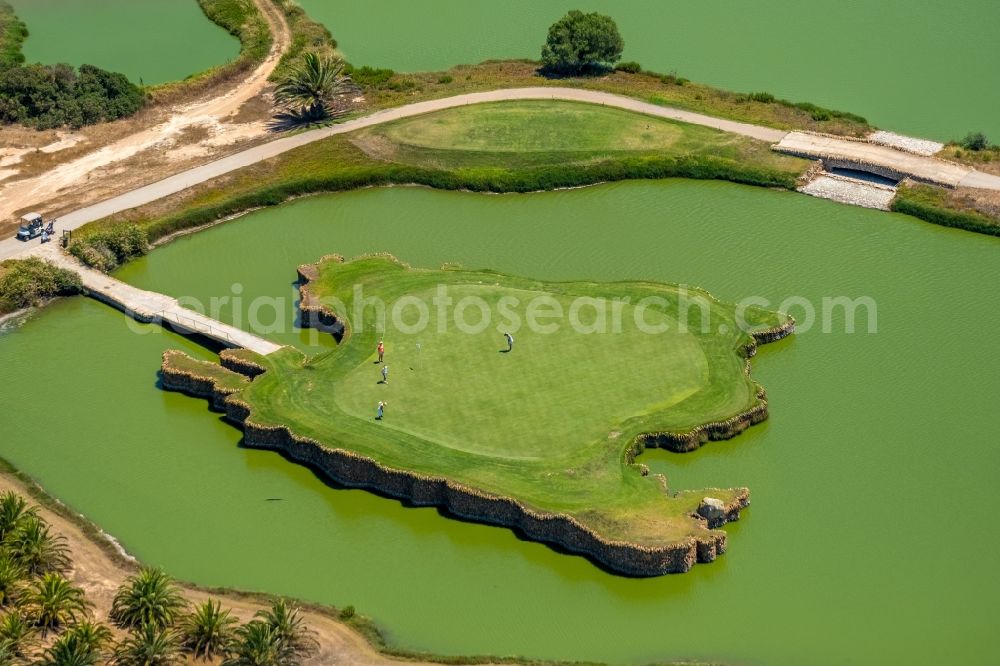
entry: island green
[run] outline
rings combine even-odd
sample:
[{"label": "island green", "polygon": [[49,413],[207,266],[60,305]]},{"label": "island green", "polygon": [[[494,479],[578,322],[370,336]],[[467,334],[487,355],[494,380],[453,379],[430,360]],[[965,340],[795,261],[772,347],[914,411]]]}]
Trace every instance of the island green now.
[{"label": "island green", "polygon": [[[521,520],[564,521],[573,537],[527,528],[529,535],[584,552],[612,568],[636,575],[688,570],[695,558],[708,561],[725,548],[724,533],[711,529],[736,516],[747,501],[746,489],[669,491],[665,477],[647,474],[633,459],[647,444],[688,451],[706,440],[730,437],[767,416],[763,389],[750,378],[748,362],[758,343],[788,334],[792,320],[781,314],[720,303],[703,291],[680,286],[640,282],[602,283],[548,283],[486,271],[412,269],[387,256],[374,256],[345,262],[335,256],[301,272],[314,279],[303,289],[306,313],[320,314],[343,338],[334,350],[309,358],[291,347],[250,361],[265,371],[248,384],[233,380],[234,372],[172,352],[164,357],[165,386],[206,394],[181,378],[208,380],[227,397],[227,411],[245,424],[247,445],[278,449],[318,466],[339,481],[366,486],[421,503],[444,504],[463,517],[522,527]],[[442,483],[463,500],[438,500],[419,488]],[[706,494],[720,501],[722,514],[697,516]],[[607,547],[647,554],[651,563],[605,553]],[[379,466],[376,474],[359,483],[353,464]],[[516,331],[517,347],[509,351],[502,332]],[[386,340],[385,364],[378,364],[376,344]],[[385,403],[385,418],[375,418],[378,403]],[[400,491],[397,474],[412,475]],[[231,362],[246,367],[246,353]]]}]

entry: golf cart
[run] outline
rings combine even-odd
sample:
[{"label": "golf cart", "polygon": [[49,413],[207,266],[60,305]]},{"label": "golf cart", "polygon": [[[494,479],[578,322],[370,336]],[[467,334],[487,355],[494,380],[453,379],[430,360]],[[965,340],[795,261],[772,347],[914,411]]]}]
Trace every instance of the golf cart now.
[{"label": "golf cart", "polygon": [[20,227],[16,235],[17,239],[25,242],[38,237],[42,235],[44,231],[42,215],[33,212],[22,216]]}]

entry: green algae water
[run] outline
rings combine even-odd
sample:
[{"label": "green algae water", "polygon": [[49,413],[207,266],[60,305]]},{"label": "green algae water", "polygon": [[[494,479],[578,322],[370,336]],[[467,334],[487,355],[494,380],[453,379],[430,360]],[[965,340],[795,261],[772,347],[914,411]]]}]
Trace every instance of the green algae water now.
[{"label": "green algae water", "polygon": [[[995,404],[1000,385],[995,286],[1000,280],[1000,239],[937,227],[904,216],[867,211],[801,196],[721,183],[670,181],[618,184],[565,192],[493,196],[397,187],[304,199],[178,240],[119,273],[130,283],[200,300],[239,296],[245,301],[222,309],[222,318],[247,320],[252,297],[268,296],[279,310],[294,301],[295,266],[329,253],[388,251],[419,267],[454,262],[551,280],[649,279],[694,284],[730,301],[756,295],[776,305],[792,296],[817,304],[825,296],[871,297],[877,304],[877,332],[845,333],[843,317],[759,350],[753,374],[769,391],[771,419],[732,440],[681,455],[647,451],[642,458],[678,488],[747,485],[753,505],[729,531],[729,553],[682,575],[633,580],[604,572],[587,560],[520,539],[509,530],[458,521],[361,491],[334,488],[276,454],[239,448],[240,435],[202,401],[157,388],[161,351],[174,346],[209,359],[194,343],[155,327],[139,326],[107,307],[79,297],[60,301],[1,338],[2,454],[118,538],[141,559],[203,584],[239,586],[357,608],[377,619],[395,645],[452,654],[488,653],[632,663],[682,658],[755,664],[983,663],[992,659],[1000,538],[989,523],[1000,451],[996,446]],[[269,337],[316,352],[326,344],[292,328]],[[788,308],[804,324],[805,310]]]},{"label": "green algae water", "polygon": [[18,0],[11,0],[16,12],[27,26],[30,34],[24,45],[24,54],[28,62],[83,64],[90,64],[112,71],[124,73],[133,81],[155,84],[182,79],[233,59],[239,54],[239,41],[205,17],[195,0]]},{"label": "green algae water", "polygon": [[399,71],[437,70],[493,58],[539,58],[549,25],[570,9],[605,12],[616,19],[627,46],[622,59],[639,61],[644,67],[739,92],[767,91],[779,97],[859,113],[880,127],[945,141],[960,138],[970,131],[984,131],[992,138],[1000,137],[1000,87],[995,85],[995,66],[1000,60],[1000,10],[994,0],[960,0],[950,3],[894,0],[827,3],[786,0],[729,1],[591,0],[583,4],[566,0],[422,0],[385,0],[375,3],[358,0],[300,0],[308,12],[328,26],[351,62],[394,68]]}]

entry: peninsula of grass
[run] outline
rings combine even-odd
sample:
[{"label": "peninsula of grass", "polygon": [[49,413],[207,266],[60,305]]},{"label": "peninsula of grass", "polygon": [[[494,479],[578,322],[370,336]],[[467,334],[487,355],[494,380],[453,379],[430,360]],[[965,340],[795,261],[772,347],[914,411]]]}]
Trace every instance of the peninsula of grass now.
[{"label": "peninsula of grass", "polygon": [[[486,271],[413,269],[383,255],[346,262],[334,257],[299,272],[314,278],[303,290],[307,309],[322,308],[324,318],[343,326],[342,340],[335,350],[309,358],[291,347],[253,361],[265,370],[248,384],[225,377],[229,370],[170,351],[163,359],[164,386],[206,396],[211,393],[191,382],[211,382],[228,395],[222,401],[231,418],[242,423],[247,446],[281,450],[294,460],[311,464],[341,483],[366,487],[420,504],[440,505],[462,517],[521,529],[526,536],[586,554],[613,570],[642,576],[687,570],[696,561],[709,561],[725,550],[725,533],[713,528],[737,516],[749,499],[746,488],[671,492],[664,476],[648,476],[634,458],[648,445],[686,451],[708,440],[730,437],[767,416],[763,389],[750,378],[748,361],[758,342],[779,338],[791,331],[791,320],[780,314],[752,308],[744,313],[702,291],[655,283],[548,283]],[[697,513],[706,495],[722,502],[709,523]],[[383,382],[375,344],[384,339],[388,382]],[[517,342],[509,353],[501,332],[512,329]],[[384,419],[375,419],[378,402],[386,403]],[[457,304],[473,301],[480,305],[462,310]],[[439,305],[444,292],[454,308]],[[385,317],[372,299],[385,303]]]},{"label": "peninsula of grass", "polygon": [[574,102],[530,101],[476,105],[437,112],[310,143],[265,161],[206,182],[161,200],[88,225],[79,233],[86,234],[127,220],[146,228],[151,241],[261,206],[275,205],[297,196],[392,184],[418,184],[442,189],[496,192],[527,192],[621,180],[678,177],[722,180],[791,190],[811,162],[773,152],[767,143],[713,129],[600,106]]}]

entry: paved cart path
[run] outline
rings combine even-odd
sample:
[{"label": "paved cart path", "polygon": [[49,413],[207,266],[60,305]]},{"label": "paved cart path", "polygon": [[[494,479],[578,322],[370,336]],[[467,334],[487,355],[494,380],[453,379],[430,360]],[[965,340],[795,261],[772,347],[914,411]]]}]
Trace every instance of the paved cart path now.
[{"label": "paved cart path", "polygon": [[[562,100],[598,104],[709,127],[777,144],[779,149],[815,156],[835,148],[840,157],[861,163],[873,161],[873,155],[883,164],[901,173],[913,175],[932,182],[1000,190],[1000,178],[932,157],[918,155],[894,148],[800,132],[789,132],[657,105],[627,97],[599,91],[556,87],[528,87],[480,92],[421,102],[380,111],[336,125],[280,138],[136,189],[96,204],[60,216],[56,232],[77,228],[89,222],[160,199],[211,179],[325,138],[400,119],[471,104],[521,100]],[[14,239],[5,239],[0,242],[0,260],[19,254],[27,248]],[[44,201],[37,203],[36,208],[45,211]]]}]

